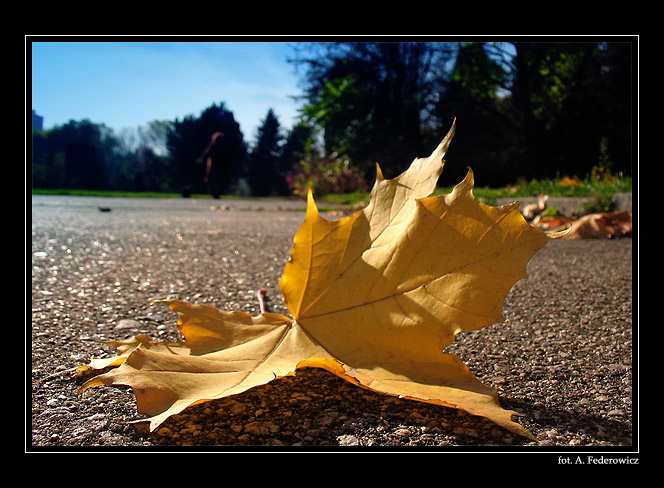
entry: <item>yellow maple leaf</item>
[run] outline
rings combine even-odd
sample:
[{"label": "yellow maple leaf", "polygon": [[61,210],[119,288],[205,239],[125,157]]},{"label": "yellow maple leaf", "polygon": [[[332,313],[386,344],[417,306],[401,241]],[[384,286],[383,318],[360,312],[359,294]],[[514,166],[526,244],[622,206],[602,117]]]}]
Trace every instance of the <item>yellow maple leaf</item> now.
[{"label": "yellow maple leaf", "polygon": [[473,171],[447,195],[431,196],[444,165],[443,159],[455,131],[455,125],[429,158],[415,159],[407,171],[393,179],[385,179],[377,165],[377,177],[367,208],[332,222],[320,216],[310,191],[304,223],[295,235],[291,255],[279,284],[291,316],[265,313],[255,317],[242,312],[225,312],[209,306],[173,300],[164,302],[179,315],[178,326],[186,340],[181,343],[156,343],[143,339],[125,344],[120,356],[105,361],[120,367],[90,380],[81,388],[104,384],[123,384],[133,387],[139,411],[148,414],[151,431],[167,418],[194,404],[229,396],[287,375],[304,366],[323,368],[359,386],[387,394],[457,408],[484,417],[513,432],[532,437],[525,428],[511,419],[515,413],[501,408],[496,391],[482,384],[458,357],[444,352],[458,334],[503,321],[502,304],[513,283],[526,276],[526,263],[550,238],[524,221],[516,203],[501,207],[486,206],[473,198]]}]

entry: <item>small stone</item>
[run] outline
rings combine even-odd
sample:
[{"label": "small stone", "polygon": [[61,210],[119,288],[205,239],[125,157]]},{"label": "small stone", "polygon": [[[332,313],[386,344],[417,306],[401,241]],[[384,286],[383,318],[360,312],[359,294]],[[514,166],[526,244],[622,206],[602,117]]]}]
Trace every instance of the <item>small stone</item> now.
[{"label": "small stone", "polygon": [[87,417],[86,416],[86,420],[104,420],[106,419],[106,415],[102,413],[98,413],[96,414],[91,415]]},{"label": "small stone", "polygon": [[233,415],[237,415],[242,413],[246,410],[246,406],[240,403],[237,403],[232,405],[230,409],[230,413]]},{"label": "small stone", "polygon": [[353,435],[349,435],[345,434],[346,435],[341,435],[337,437],[337,440],[340,446],[355,446],[360,445],[360,441],[357,437]]},{"label": "small stone", "polygon": [[128,329],[140,329],[141,325],[140,323],[134,320],[128,319],[121,319],[114,328],[115,330]]},{"label": "small stone", "polygon": [[461,427],[457,427],[452,431],[457,435],[465,435],[473,437],[479,437],[479,435],[477,431],[473,429],[469,428]]},{"label": "small stone", "polygon": [[167,427],[162,427],[157,431],[157,435],[161,437],[165,437],[170,438],[173,436],[173,431]]},{"label": "small stone", "polygon": [[269,433],[269,428],[261,422],[250,422],[244,426],[245,432],[256,435],[263,435]]}]

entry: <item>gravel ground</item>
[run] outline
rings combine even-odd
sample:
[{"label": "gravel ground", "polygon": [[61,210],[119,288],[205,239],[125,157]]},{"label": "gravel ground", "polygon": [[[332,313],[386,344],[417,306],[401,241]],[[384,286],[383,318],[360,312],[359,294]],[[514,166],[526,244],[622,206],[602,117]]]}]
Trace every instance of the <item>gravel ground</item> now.
[{"label": "gravel ground", "polygon": [[[181,339],[175,325],[176,315],[162,305],[149,305],[151,299],[169,297],[257,314],[256,289],[267,289],[272,311],[287,314],[277,284],[290,250],[292,239],[304,216],[296,201],[145,200],[32,196],[32,308],[30,337],[26,349],[31,358],[30,402],[26,404],[26,420],[31,419],[31,433],[26,435],[26,450],[92,450],[109,446],[141,451],[147,448],[269,450],[333,450],[383,448],[387,450],[433,449],[543,452],[579,450],[615,453],[639,453],[633,420],[632,335],[632,239],[568,241],[552,241],[528,263],[529,278],[516,283],[504,305],[506,322],[458,336],[450,351],[460,356],[481,381],[497,389],[503,406],[522,414],[515,419],[535,434],[535,441],[516,436],[484,419],[453,409],[385,396],[357,388],[323,370],[309,369],[238,396],[197,405],[167,420],[152,434],[143,423],[130,423],[140,418],[131,389],[122,387],[96,387],[76,395],[82,380],[66,370],[113,352],[99,341],[127,338],[140,333],[167,340]],[[38,380],[54,373],[62,373],[43,381]]]}]

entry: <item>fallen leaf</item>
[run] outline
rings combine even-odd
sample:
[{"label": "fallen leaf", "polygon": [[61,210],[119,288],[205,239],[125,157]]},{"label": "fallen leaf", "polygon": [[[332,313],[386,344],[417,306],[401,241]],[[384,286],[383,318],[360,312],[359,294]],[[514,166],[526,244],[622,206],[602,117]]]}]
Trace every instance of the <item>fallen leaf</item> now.
[{"label": "fallen leaf", "polygon": [[[137,399],[138,410],[150,416],[150,431],[154,429],[170,416],[194,404],[243,392],[255,386],[265,384],[276,378],[292,374],[302,360],[311,358],[309,366],[321,365],[332,358],[291,319],[282,315],[267,313],[254,317],[244,312],[226,312],[207,305],[193,304],[177,300],[163,302],[179,314],[178,327],[185,337],[185,342],[162,342],[142,341],[129,355],[125,355],[120,367],[91,379],[82,386],[81,391],[91,386],[120,384],[132,386]],[[325,368],[334,370],[335,364]]]},{"label": "fallen leaf", "polygon": [[531,221],[544,212],[547,207],[548,195],[540,195],[537,202],[525,205],[521,212],[524,217],[527,221]]},{"label": "fallen leaf", "polygon": [[607,239],[619,237],[631,237],[632,233],[632,215],[630,211],[618,211],[614,212],[589,214],[573,221],[564,222],[560,222],[558,227],[548,226],[552,233],[563,228],[568,228],[568,233],[563,237],[566,239]]},{"label": "fallen leaf", "polygon": [[542,231],[547,232],[554,229],[562,229],[569,226],[573,220],[573,219],[563,216],[548,216],[535,219],[531,224],[532,225]]},{"label": "fallen leaf", "polygon": [[479,203],[473,196],[473,174],[470,168],[465,179],[447,195],[431,197],[443,168],[443,159],[454,133],[455,125],[429,158],[415,159],[409,168],[395,179],[385,179],[377,165],[377,177],[367,208],[335,221],[325,220],[318,212],[313,196],[309,191],[306,218],[294,238],[292,251],[279,284],[291,317],[267,312],[255,317],[242,312],[225,312],[212,307],[173,300],[163,302],[179,314],[178,327],[186,340],[179,343],[157,343],[142,339],[129,353],[134,344],[122,344],[123,354],[109,361],[120,366],[87,382],[81,389],[103,384],[131,385],[136,395],[139,412],[148,414],[151,429],[191,405],[236,394],[294,373],[297,368],[319,366],[361,387],[396,396],[455,408],[487,418],[516,434],[532,437],[525,428],[511,419],[516,413],[501,408],[496,391],[482,384],[457,356],[443,352],[459,332],[467,332],[503,321],[502,304],[513,283],[526,276],[526,263],[550,238],[525,222],[516,203],[498,208]]}]

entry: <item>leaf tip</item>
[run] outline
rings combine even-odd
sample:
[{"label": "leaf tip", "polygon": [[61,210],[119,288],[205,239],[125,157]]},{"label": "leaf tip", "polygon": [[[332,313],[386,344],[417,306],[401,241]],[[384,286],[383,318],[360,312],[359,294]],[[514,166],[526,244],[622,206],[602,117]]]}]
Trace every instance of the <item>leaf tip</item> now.
[{"label": "leaf tip", "polygon": [[469,165],[467,168],[467,174],[465,178],[464,177],[464,182],[468,181],[467,182],[467,183],[471,188],[474,187],[474,173],[471,167]]},{"label": "leaf tip", "polygon": [[313,192],[311,188],[309,188],[307,194],[307,212],[305,212],[309,215],[316,216],[318,215],[318,211],[313,194]]},{"label": "leaf tip", "polygon": [[455,133],[456,125],[456,117],[453,122],[451,127],[446,135],[441,142],[431,154],[430,159],[436,159],[440,158],[442,163],[444,163],[442,159],[446,153],[453,138]]},{"label": "leaf tip", "polygon": [[378,162],[376,162],[376,182],[384,180],[384,177],[382,171]]},{"label": "leaf tip", "polygon": [[445,198],[448,204],[453,201],[460,196],[465,196],[470,198],[474,198],[473,194],[474,182],[474,174],[472,168],[468,167],[467,173],[463,180],[454,187],[450,194],[446,195]]}]

